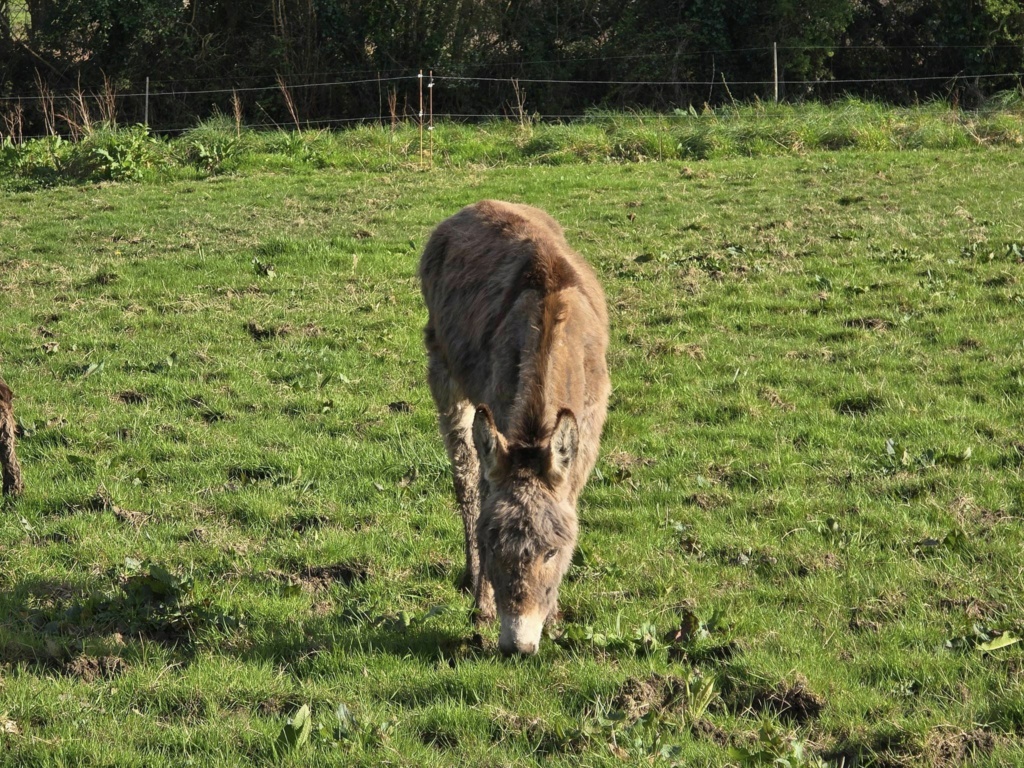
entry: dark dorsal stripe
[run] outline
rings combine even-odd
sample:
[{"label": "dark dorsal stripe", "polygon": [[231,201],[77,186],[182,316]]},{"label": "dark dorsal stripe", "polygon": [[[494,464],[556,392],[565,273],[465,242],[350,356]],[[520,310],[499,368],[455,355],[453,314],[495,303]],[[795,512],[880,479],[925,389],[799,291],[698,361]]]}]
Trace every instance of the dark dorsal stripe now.
[{"label": "dark dorsal stripe", "polygon": [[544,445],[550,437],[551,426],[545,422],[547,395],[547,379],[550,367],[556,332],[560,324],[564,321],[567,311],[567,307],[560,293],[548,293],[543,299],[540,310],[538,344],[533,360],[531,379],[522,383],[523,400],[521,416],[512,436],[513,441],[526,445]]}]

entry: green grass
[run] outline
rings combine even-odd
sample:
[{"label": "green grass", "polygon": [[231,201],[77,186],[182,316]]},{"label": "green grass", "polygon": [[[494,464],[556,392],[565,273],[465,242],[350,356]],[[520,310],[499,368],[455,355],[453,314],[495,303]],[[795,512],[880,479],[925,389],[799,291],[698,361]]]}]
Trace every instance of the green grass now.
[{"label": "green grass", "polygon": [[[0,516],[0,730],[0,762],[13,765],[527,765],[599,765],[638,761],[725,766],[754,751],[765,718],[781,729],[780,752],[793,755],[791,738],[834,765],[1012,765],[1024,760],[1024,655],[1019,644],[984,654],[974,631],[1024,630],[1020,557],[1024,540],[1024,347],[1021,340],[1024,159],[1016,148],[891,151],[884,125],[872,151],[766,151],[694,161],[580,163],[586,135],[600,160],[609,131],[598,122],[531,133],[554,142],[534,159],[573,147],[571,165],[516,165],[524,156],[452,159],[420,173],[408,130],[399,152],[386,131],[276,138],[280,163],[260,170],[262,154],[240,155],[216,173],[147,169],[143,184],[90,184],[0,193],[0,372],[16,392],[27,493]],[[491,628],[475,639],[460,592],[461,528],[425,379],[416,260],[432,224],[483,196],[526,201],[549,209],[603,278],[611,309],[613,398],[600,461],[581,502],[582,554],[564,584],[562,625],[534,660],[502,661]],[[437,144],[455,158],[455,131],[492,153],[521,128],[443,128]],[[308,703],[313,718],[308,742],[285,755],[274,752],[287,719]],[[367,153],[366,171],[347,161],[294,159],[308,141]],[[635,119],[613,135],[635,131],[638,157],[652,158],[654,137]],[[800,128],[846,147],[838,117]],[[711,679],[717,695],[704,712],[683,683]],[[747,142],[739,133],[711,133],[715,141]]]}]

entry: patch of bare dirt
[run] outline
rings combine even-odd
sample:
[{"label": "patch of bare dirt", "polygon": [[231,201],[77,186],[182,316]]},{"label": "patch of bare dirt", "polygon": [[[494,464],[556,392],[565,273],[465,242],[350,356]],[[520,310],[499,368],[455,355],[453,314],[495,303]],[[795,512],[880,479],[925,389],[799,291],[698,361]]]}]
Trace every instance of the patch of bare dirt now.
[{"label": "patch of bare dirt", "polygon": [[957,349],[961,351],[969,351],[981,348],[982,344],[979,340],[971,337],[962,337],[957,343]]},{"label": "patch of bare dirt", "polygon": [[889,322],[883,319],[875,317],[867,317],[865,318],[855,318],[847,320],[842,324],[846,327],[881,332],[889,330],[890,326]]},{"label": "patch of bare dirt", "polygon": [[683,534],[679,540],[679,547],[682,552],[698,559],[702,559],[704,552],[699,540],[695,535]]},{"label": "patch of bare dirt", "polygon": [[81,598],[86,594],[86,590],[81,586],[67,581],[42,579],[31,582],[26,590],[37,608],[44,609],[54,608],[77,598]]},{"label": "patch of bare dirt", "polygon": [[590,734],[581,729],[552,729],[542,718],[526,718],[508,711],[502,711],[494,718],[491,730],[491,741],[496,744],[518,736],[524,736],[535,747],[537,754],[541,756],[569,754],[573,755],[580,754],[593,747],[593,740]]},{"label": "patch of bare dirt", "polygon": [[297,574],[289,574],[274,570],[268,571],[267,576],[272,579],[290,584],[298,584],[304,591],[314,593],[328,590],[333,584],[340,583],[347,586],[355,582],[365,581],[369,575],[368,567],[358,563],[337,563],[329,565],[309,566],[303,569]]},{"label": "patch of bare dirt", "polygon": [[704,511],[708,511],[714,509],[724,506],[729,503],[729,498],[721,494],[713,494],[697,492],[689,495],[683,501],[690,505],[695,506]]},{"label": "patch of bare dirt", "polygon": [[260,714],[266,717],[271,717],[279,715],[286,704],[276,697],[272,697],[260,702],[257,708]]},{"label": "patch of bare dirt", "polygon": [[658,675],[654,675],[644,680],[637,678],[628,678],[620,688],[613,704],[615,708],[621,711],[629,722],[633,722],[644,716],[653,708],[657,709],[664,701],[665,678]]},{"label": "patch of bare dirt", "polygon": [[76,503],[72,502],[65,503],[65,511],[72,513],[87,511],[98,512],[111,512],[120,522],[130,524],[137,528],[148,520],[148,515],[142,512],[127,510],[115,504],[105,486],[100,485],[93,496]]},{"label": "patch of bare dirt", "polygon": [[1006,610],[1006,605],[979,599],[973,596],[968,596],[944,597],[939,599],[937,605],[942,610],[946,612],[962,612],[965,617],[973,621],[984,622],[994,618],[998,614]]},{"label": "patch of bare dirt", "polygon": [[606,460],[612,465],[619,469],[627,470],[639,466],[647,467],[652,466],[656,463],[653,458],[637,456],[624,451],[617,451],[611,453],[606,456]]},{"label": "patch of bare dirt", "polygon": [[696,361],[702,361],[706,359],[706,353],[701,345],[693,343],[678,346],[679,354],[684,354]]},{"label": "patch of bare dirt", "polygon": [[290,526],[293,531],[300,533],[321,528],[330,522],[328,518],[321,515],[314,514],[310,515],[301,515],[292,520]]},{"label": "patch of bare dirt", "polygon": [[760,393],[761,398],[768,402],[772,407],[785,412],[791,412],[796,410],[796,406],[786,401],[774,390],[770,388],[763,388]]},{"label": "patch of bare dirt", "polygon": [[290,333],[292,329],[289,325],[273,326],[264,326],[254,321],[250,321],[245,324],[245,329],[255,341],[265,341],[278,338],[282,338]]},{"label": "patch of bare dirt", "polygon": [[[890,623],[899,618],[905,613],[905,597],[901,594],[882,592],[872,599],[852,609],[849,625],[851,630],[876,632],[884,625]],[[937,586],[936,590],[942,588]]]},{"label": "patch of bare dirt", "polygon": [[459,742],[457,734],[444,728],[431,726],[421,729],[420,734],[420,739],[422,744],[444,751],[454,750],[458,748]]},{"label": "patch of bare dirt", "polygon": [[322,618],[331,614],[334,610],[334,603],[324,600],[315,602],[312,607],[312,612],[315,617]]},{"label": "patch of bare dirt", "polygon": [[117,401],[127,405],[139,405],[145,403],[148,399],[146,395],[135,390],[125,390],[116,394],[115,398]]},{"label": "patch of bare dirt", "polygon": [[125,672],[127,667],[122,658],[114,656],[104,656],[96,657],[85,655],[81,655],[66,663],[64,669],[65,673],[78,678],[88,683],[100,679],[108,679]]},{"label": "patch of bare dirt", "polygon": [[[949,505],[949,510],[956,520],[959,526],[965,530],[973,527],[982,535],[989,535],[995,527],[1013,519],[1013,515],[1004,509],[995,509],[978,506],[971,496],[960,494]],[[1014,445],[1014,451],[1019,460],[1024,454],[1024,445]],[[1013,466],[1024,465],[1024,461],[1013,462]]]},{"label": "patch of bare dirt", "polygon": [[861,633],[877,633],[882,627],[882,623],[875,619],[869,614],[865,614],[860,608],[855,608],[851,610],[851,615],[848,624],[849,629],[854,632]]},{"label": "patch of bare dirt", "polygon": [[144,523],[148,520],[148,515],[142,512],[122,508],[114,503],[105,488],[101,486],[97,491],[94,501],[97,507],[105,511],[110,511],[119,522],[129,524],[136,528],[140,527]]},{"label": "patch of bare dirt", "polygon": [[756,688],[750,692],[748,707],[758,713],[769,712],[780,718],[802,725],[819,717],[826,704],[823,698],[809,689],[806,681],[802,676],[798,676],[792,684],[781,682],[771,688]]},{"label": "patch of bare dirt", "polygon": [[823,571],[838,571],[842,569],[842,560],[839,555],[832,552],[827,552],[822,555],[799,561],[795,570],[795,574],[800,577],[807,577]]},{"label": "patch of bare dirt", "polygon": [[697,665],[722,663],[727,661],[741,652],[740,646],[733,640],[715,645],[699,646],[694,647],[683,644],[671,643],[668,652],[669,659],[673,661]]},{"label": "patch of bare dirt", "polygon": [[629,677],[620,687],[612,703],[613,708],[622,712],[627,722],[632,723],[651,712],[666,712],[673,711],[685,702],[685,682],[674,675],[662,675],[655,673],[646,678]]},{"label": "patch of bare dirt", "polygon": [[139,511],[129,510],[116,506],[112,506],[111,511],[117,520],[122,523],[130,525],[136,529],[141,527],[150,518],[144,513]]},{"label": "patch of bare dirt", "polygon": [[731,740],[729,734],[723,729],[706,719],[702,718],[692,723],[690,727],[691,732],[696,736],[712,742],[722,747],[730,746]]},{"label": "patch of bare dirt", "polygon": [[814,353],[808,351],[794,350],[787,352],[783,357],[788,360],[802,360],[819,359],[825,362],[830,362],[834,359],[835,355],[832,350],[825,348],[820,348]]},{"label": "patch of bare dirt", "polygon": [[679,357],[684,355],[696,360],[703,359],[704,352],[699,346],[690,344],[681,344],[666,340],[652,340],[648,342],[644,342],[644,348],[655,356],[668,356]]},{"label": "patch of bare dirt", "polygon": [[[887,731],[872,734],[867,740],[847,740],[836,747],[826,750],[821,756],[829,765],[850,766],[872,766],[872,768],[908,768],[921,765],[922,748],[913,735],[902,731]],[[929,761],[928,766],[935,765]]]},{"label": "patch of bare dirt", "polygon": [[118,281],[119,275],[115,272],[106,268],[101,268],[82,283],[82,287],[105,286],[110,285]]},{"label": "patch of bare dirt", "polygon": [[970,765],[980,758],[991,754],[997,746],[997,737],[992,732],[979,728],[969,731],[947,728],[937,728],[930,731],[926,740],[924,753],[929,765],[941,768],[956,766]]},{"label": "patch of bare dirt", "polygon": [[763,574],[773,574],[780,568],[778,556],[770,549],[760,548],[745,548],[732,546],[716,547],[709,551],[709,555],[725,564],[735,566],[754,569]]},{"label": "patch of bare dirt", "polygon": [[822,568],[830,570],[841,570],[843,566],[842,558],[838,554],[831,552],[827,552],[822,556],[821,560]]}]

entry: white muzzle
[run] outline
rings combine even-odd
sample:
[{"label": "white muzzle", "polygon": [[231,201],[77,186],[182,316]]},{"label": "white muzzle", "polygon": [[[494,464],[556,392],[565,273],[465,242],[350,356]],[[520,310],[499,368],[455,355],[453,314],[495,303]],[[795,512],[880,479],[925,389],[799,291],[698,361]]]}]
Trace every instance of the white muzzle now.
[{"label": "white muzzle", "polygon": [[517,654],[530,655],[535,654],[538,650],[544,625],[544,615],[539,613],[516,616],[508,616],[504,615],[500,616],[501,626],[499,640],[499,649],[506,654]]}]

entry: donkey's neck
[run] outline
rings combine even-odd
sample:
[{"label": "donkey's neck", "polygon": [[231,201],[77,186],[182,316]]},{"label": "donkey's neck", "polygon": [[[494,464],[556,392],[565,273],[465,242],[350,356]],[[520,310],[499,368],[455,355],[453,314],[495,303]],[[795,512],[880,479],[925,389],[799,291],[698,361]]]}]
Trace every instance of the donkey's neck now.
[{"label": "donkey's neck", "polygon": [[565,379],[572,374],[565,338],[565,328],[571,308],[563,292],[553,292],[543,297],[537,309],[536,321],[530,325],[530,333],[520,361],[517,394],[510,414],[508,436],[510,441],[525,445],[543,445],[550,437],[555,417],[560,407],[572,407],[572,403],[565,402],[568,389]]}]

